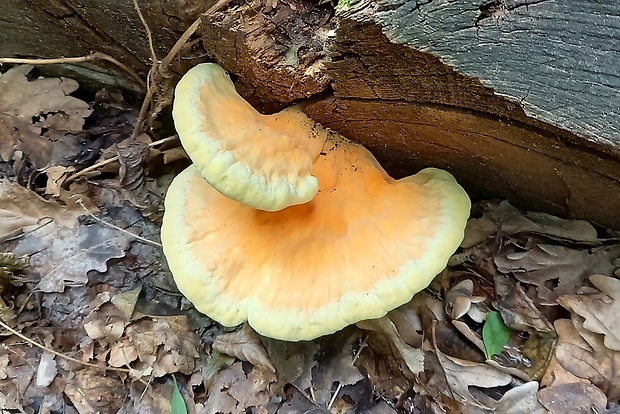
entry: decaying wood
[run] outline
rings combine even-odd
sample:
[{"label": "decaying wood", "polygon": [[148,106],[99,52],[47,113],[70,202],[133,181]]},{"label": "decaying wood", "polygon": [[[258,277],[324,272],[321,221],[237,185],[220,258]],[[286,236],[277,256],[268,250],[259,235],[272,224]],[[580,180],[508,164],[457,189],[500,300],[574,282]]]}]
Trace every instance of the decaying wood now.
[{"label": "decaying wood", "polygon": [[[235,1],[203,21],[197,32],[202,41],[187,42],[193,53],[180,53],[173,69],[180,73],[202,60],[217,60],[236,77],[241,94],[262,110],[273,110],[306,98],[312,98],[306,112],[323,123],[370,147],[392,175],[405,175],[432,164],[452,171],[474,197],[506,197],[523,206],[579,217],[620,229],[620,218],[610,206],[620,205],[620,104],[615,93],[620,87],[620,53],[618,49],[618,11],[612,0],[591,3],[584,0],[554,1],[486,0],[445,2],[404,0],[364,0],[336,13],[331,5],[299,0],[253,0],[246,2]],[[106,53],[144,76],[151,64],[145,32],[131,3],[112,0],[57,0],[46,2],[7,0],[0,23],[0,55],[8,57],[54,57],[87,55],[93,51]],[[189,25],[216,3],[196,0],[177,2],[156,0],[138,2],[152,31],[157,56],[162,59]],[[103,84],[125,79],[119,86],[129,88],[132,80],[114,67],[97,65],[73,74]]]}]

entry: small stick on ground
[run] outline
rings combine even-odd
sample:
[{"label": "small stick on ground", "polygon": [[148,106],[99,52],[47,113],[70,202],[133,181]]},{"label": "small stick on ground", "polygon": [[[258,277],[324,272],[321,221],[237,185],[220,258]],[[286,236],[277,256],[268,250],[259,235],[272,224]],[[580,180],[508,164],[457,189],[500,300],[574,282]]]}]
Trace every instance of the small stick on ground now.
[{"label": "small stick on ground", "polygon": [[[150,45],[153,63],[147,78],[148,83],[147,92],[142,104],[138,118],[135,123],[132,135],[134,138],[141,132],[147,116],[148,109],[151,104],[154,93],[154,87],[157,86],[157,80],[161,78],[169,78],[169,68],[173,60],[178,54],[182,48],[199,27],[204,17],[210,16],[220,10],[234,0],[220,0],[199,17],[190,25],[176,42],[162,61],[158,64],[152,44],[151,33],[147,23],[143,17],[136,0],[134,0],[134,5],[139,15],[141,21],[146,30]],[[157,115],[157,108],[151,116]]]},{"label": "small stick on ground", "polygon": [[138,240],[151,245],[158,247],[163,247],[160,243],[152,241],[148,239],[144,238],[126,230],[111,223],[105,221],[97,217],[90,212],[83,204],[82,200],[78,200],[77,202],[85,211],[88,216],[103,224],[112,228],[116,230],[124,233]]},{"label": "small stick on ground", "polygon": [[[362,342],[358,350],[354,356],[351,362],[351,365],[354,365],[363,350],[367,345],[368,335],[367,335]],[[328,405],[327,404],[327,409],[330,410],[338,395],[343,386],[344,385],[340,382],[339,381],[337,388],[331,398]]]},{"label": "small stick on ground", "polygon": [[[90,172],[95,170],[112,162],[119,160],[120,156],[115,156],[105,160],[104,160],[82,170],[68,177],[64,182],[66,184],[80,177],[85,175]],[[168,137],[153,142],[147,145],[149,148],[177,139],[176,135]]]},{"label": "small stick on ground", "polygon": [[67,57],[44,59],[12,58],[0,58],[0,64],[30,64],[35,65],[58,64],[65,64],[80,63],[97,60],[104,60],[114,64],[126,72],[139,84],[146,90],[146,84],[136,73],[121,62],[111,56],[101,52],[94,52],[88,55],[79,57]]},{"label": "small stick on ground", "polygon": [[107,366],[103,366],[82,361],[71,357],[56,351],[45,346],[29,338],[18,331],[5,324],[4,322],[0,321],[0,326],[8,331],[12,334],[43,350],[53,354],[61,358],[83,365],[95,368],[99,370],[104,370],[120,372],[129,373],[131,370],[124,368],[118,368]]},{"label": "small stick on ground", "polygon": [[145,30],[146,30],[149,47],[151,55],[152,64],[147,76],[147,81],[146,94],[141,106],[139,115],[134,125],[131,137],[133,139],[142,131],[142,127],[149,107],[151,105],[154,93],[154,86],[156,86],[155,78],[155,74],[159,64],[157,56],[154,47],[152,33],[142,13],[137,0],[133,0],[134,7]]}]

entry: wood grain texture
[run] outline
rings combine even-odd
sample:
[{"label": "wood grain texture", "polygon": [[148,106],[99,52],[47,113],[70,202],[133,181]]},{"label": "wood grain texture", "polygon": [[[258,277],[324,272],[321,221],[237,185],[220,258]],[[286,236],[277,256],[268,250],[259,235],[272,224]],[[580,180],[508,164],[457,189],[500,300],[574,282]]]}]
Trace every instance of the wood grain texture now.
[{"label": "wood grain texture", "polygon": [[373,8],[355,9],[340,20],[335,40],[331,47],[331,62],[325,64],[332,81],[334,96],[314,103],[307,107],[307,112],[322,123],[368,146],[392,175],[399,176],[412,174],[424,167],[437,166],[452,172],[474,198],[507,198],[522,207],[547,211],[563,216],[581,217],[612,227],[620,228],[620,219],[612,206],[620,205],[620,164],[615,147],[598,146],[569,131],[529,117],[518,104],[499,96],[477,79],[465,76],[432,54],[390,41],[373,18]]},{"label": "wood grain texture", "polygon": [[461,0],[439,1],[381,0],[375,7],[373,18],[391,41],[407,45],[415,49],[430,52],[462,74],[480,79],[481,83],[494,89],[497,94],[520,104],[527,115],[598,142],[609,144],[620,143],[620,6],[616,0]]}]

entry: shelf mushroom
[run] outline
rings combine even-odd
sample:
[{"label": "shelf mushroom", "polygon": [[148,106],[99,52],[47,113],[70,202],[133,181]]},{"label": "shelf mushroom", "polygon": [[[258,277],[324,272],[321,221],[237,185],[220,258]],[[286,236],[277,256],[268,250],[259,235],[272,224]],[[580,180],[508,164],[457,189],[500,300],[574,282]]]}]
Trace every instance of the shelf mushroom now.
[{"label": "shelf mushroom", "polygon": [[[166,195],[162,240],[165,255],[180,291],[202,312],[228,327],[247,321],[259,334],[282,340],[308,340],[337,331],[361,320],[378,318],[408,301],[428,284],[446,266],[448,259],[460,244],[470,209],[469,197],[449,173],[431,167],[415,175],[398,180],[392,179],[365,148],[311,121],[296,107],[270,116],[258,115],[235,91],[230,80],[218,65],[203,64],[191,69],[181,82],[175,93],[175,122],[182,142],[194,163],[174,179]],[[217,108],[214,115],[204,111],[200,116],[180,115],[189,101],[202,108]],[[224,165],[240,164],[232,174],[218,164],[218,157],[226,158]],[[219,105],[240,114],[232,126],[227,124],[235,118],[222,112]],[[272,137],[283,153],[269,149]],[[251,195],[238,194],[253,185],[260,186],[259,190],[247,190]],[[307,190],[314,181],[318,184],[316,190]],[[256,154],[250,149],[248,145],[257,145]],[[286,206],[276,211],[269,211],[280,205]],[[190,100],[182,94],[193,94]],[[226,182],[222,191],[222,176]]]}]

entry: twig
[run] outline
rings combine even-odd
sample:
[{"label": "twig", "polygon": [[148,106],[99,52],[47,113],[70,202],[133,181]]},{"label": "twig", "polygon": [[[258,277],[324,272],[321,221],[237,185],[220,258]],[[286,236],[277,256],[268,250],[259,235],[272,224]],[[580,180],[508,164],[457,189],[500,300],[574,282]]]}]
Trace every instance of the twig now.
[{"label": "twig", "polygon": [[[115,161],[119,160],[120,156],[115,156],[105,160],[104,160],[82,170],[68,177],[63,183],[68,183],[88,173],[108,164]],[[149,147],[153,147],[177,139],[176,135],[168,137],[153,142],[147,145]]]},{"label": "twig", "polygon": [[153,42],[152,33],[142,13],[137,0],[133,0],[134,7],[138,14],[140,20],[144,27],[146,31],[151,55],[152,63],[152,69],[156,66],[158,60],[155,51]]},{"label": "twig", "polygon": [[209,16],[219,11],[227,5],[233,1],[231,0],[219,0],[216,4],[211,7],[205,14]]},{"label": "twig", "polygon": [[331,411],[331,408],[340,391],[342,387],[342,382],[340,382],[339,381],[338,386],[328,404],[327,409]]},{"label": "twig", "polygon": [[147,81],[146,94],[143,100],[138,117],[134,125],[131,137],[133,139],[141,132],[145,117],[149,107],[151,104],[154,92],[153,91],[155,84],[154,76],[158,66],[158,59],[153,44],[152,33],[142,13],[137,0],[133,0],[134,7],[142,24],[146,31],[151,55],[152,64],[147,76]]},{"label": "twig", "polygon": [[[158,77],[169,78],[168,69],[173,60],[178,54],[182,48],[199,27],[204,16],[209,16],[220,10],[233,0],[220,0],[210,8],[201,16],[196,19],[184,32],[161,62],[152,66],[148,76],[148,85],[147,92],[142,104],[138,118],[136,122],[132,137],[136,136],[140,133],[142,125],[144,124],[148,109],[153,97],[154,92],[153,90]],[[141,18],[142,22],[146,29],[148,34],[150,31],[145,21]],[[141,16],[139,8],[135,8]],[[136,0],[133,1],[135,6]],[[156,62],[155,58],[152,62]],[[154,53],[152,48],[152,55]],[[157,110],[153,112],[157,113]]]},{"label": "twig", "polygon": [[105,221],[97,217],[90,212],[83,204],[82,200],[78,200],[77,203],[86,211],[87,215],[99,222],[116,230],[124,233],[138,240],[151,245],[158,247],[163,247],[160,243],[155,242],[137,235],[113,224]]},{"label": "twig", "polygon": [[12,334],[43,350],[51,353],[61,358],[83,365],[95,368],[99,370],[107,370],[112,371],[129,373],[131,369],[122,368],[118,368],[94,364],[82,361],[56,351],[45,346],[27,337],[18,331],[5,324],[3,321],[0,321],[0,326],[8,331]]},{"label": "twig", "polygon": [[[171,62],[175,57],[183,46],[187,41],[195,32],[199,27],[202,20],[202,15],[194,21],[177,41],[162,61],[160,67],[166,71]],[[210,10],[216,6],[213,6]],[[232,0],[225,0],[230,1]]]},{"label": "twig", "polygon": [[234,0],[220,0],[211,7],[201,16],[196,19],[186,30],[183,34],[177,41],[162,61],[160,67],[160,71],[166,71],[168,67],[183,46],[195,32],[199,27],[202,21],[203,16],[210,16],[217,12],[233,1]]},{"label": "twig", "polygon": [[[351,364],[353,367],[355,363],[359,357],[364,348],[367,346],[368,334],[361,343],[359,348],[355,354],[351,362]],[[337,388],[331,398],[328,405],[327,404],[327,409],[330,410],[338,395],[343,386],[342,382],[339,382]]]},{"label": "twig", "polygon": [[79,57],[68,57],[44,59],[11,58],[0,58],[0,64],[31,64],[36,65],[59,64],[81,63],[96,60],[104,60],[114,64],[126,72],[139,84],[145,89],[148,88],[146,84],[136,73],[121,62],[111,56],[101,52],[94,52],[88,55]]}]

